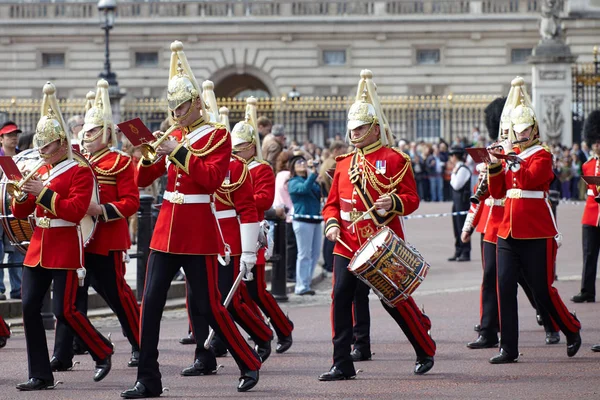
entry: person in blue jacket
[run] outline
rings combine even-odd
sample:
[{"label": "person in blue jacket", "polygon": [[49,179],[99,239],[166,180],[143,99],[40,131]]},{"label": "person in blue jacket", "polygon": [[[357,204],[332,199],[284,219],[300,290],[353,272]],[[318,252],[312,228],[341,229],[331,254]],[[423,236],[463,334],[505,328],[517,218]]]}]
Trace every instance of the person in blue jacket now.
[{"label": "person in blue jacket", "polygon": [[314,295],[315,291],[311,289],[311,282],[315,267],[319,258],[322,240],[321,218],[321,192],[318,175],[317,162],[311,159],[307,161],[302,155],[295,155],[290,161],[290,179],[288,183],[288,189],[294,208],[294,214],[292,223],[297,242],[298,252],[296,266],[296,280],[295,293],[299,295]]}]

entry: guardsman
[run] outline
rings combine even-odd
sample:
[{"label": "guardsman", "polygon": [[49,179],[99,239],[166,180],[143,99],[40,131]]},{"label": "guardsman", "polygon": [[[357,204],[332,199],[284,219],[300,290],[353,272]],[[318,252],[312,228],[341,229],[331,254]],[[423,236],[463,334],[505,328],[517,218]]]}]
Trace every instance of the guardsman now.
[{"label": "guardsman", "polygon": [[43,88],[42,116],[36,127],[33,142],[45,164],[37,172],[43,172],[43,180],[34,177],[22,186],[27,195],[23,200],[13,197],[12,210],[15,217],[23,219],[34,213],[37,225],[33,233],[24,262],[22,293],[23,317],[29,368],[29,380],[16,386],[19,390],[26,391],[50,389],[55,386],[49,358],[46,338],[40,311],[43,299],[51,284],[53,284],[53,311],[58,321],[64,323],[74,335],[78,336],[96,363],[94,381],[103,380],[111,369],[112,344],[94,328],[86,316],[77,310],[75,306],[78,282],[82,283],[84,275],[84,249],[79,225],[91,203],[95,183],[93,174],[85,160],[73,156],[69,138],[55,95],[56,88],[49,82]]},{"label": "guardsman", "polygon": [[[98,181],[100,204],[92,202],[86,213],[99,219],[92,238],[85,248],[85,264],[87,272],[84,285],[78,289],[77,300],[79,310],[84,313],[87,308],[87,295],[90,284],[117,315],[123,331],[132,346],[132,354],[128,366],[136,367],[139,354],[139,306],[135,296],[125,279],[126,265],[124,260],[127,252],[131,245],[127,219],[139,209],[139,192],[134,177],[135,169],[131,157],[111,147],[116,145],[117,141],[113,124],[107,81],[102,79],[97,84],[97,90],[93,104],[86,112],[82,134],[82,141],[89,162]],[[51,363],[53,371],[63,371],[72,367],[73,350],[72,345],[72,336],[64,324],[57,322],[54,353]]]},{"label": "guardsman", "polygon": [[517,76],[512,83],[513,89],[507,100],[507,104],[518,104],[510,113],[511,125],[507,141],[501,142],[505,155],[512,157],[501,162],[491,153],[491,162],[488,167],[488,174],[490,195],[496,199],[506,197],[504,215],[498,229],[497,256],[499,309],[501,341],[499,354],[488,360],[493,364],[512,363],[518,361],[518,329],[517,284],[520,273],[531,289],[538,306],[547,311],[567,338],[567,355],[572,358],[581,347],[580,322],[568,310],[553,285],[556,253],[561,237],[558,232],[547,194],[551,182],[554,178],[551,153],[539,144],[539,126],[522,78]]},{"label": "guardsman", "polygon": [[[318,378],[322,381],[335,381],[355,378],[356,374],[351,355],[352,333],[352,304],[358,279],[347,268],[351,259],[358,250],[380,227],[387,226],[403,239],[402,217],[416,210],[419,204],[419,198],[409,156],[391,147],[394,139],[382,111],[372,78],[372,71],[362,70],[356,100],[348,112],[348,129],[351,143],[357,148],[351,153],[338,157],[332,185],[323,213],[326,224],[325,232],[327,239],[338,242],[334,249],[334,269],[331,317],[333,332],[333,367]],[[398,324],[413,346],[417,356],[414,374],[424,374],[433,367],[436,345],[428,333],[432,323],[418,308],[413,299],[409,297],[392,308],[382,302],[385,309]],[[373,206],[378,210],[363,214]],[[355,227],[348,229],[354,221],[358,221]]]},{"label": "guardsman", "polygon": [[7,341],[11,334],[10,329],[8,325],[2,317],[1,315],[0,317],[0,348],[6,347],[5,346],[7,342]]},{"label": "guardsman", "polygon": [[[588,185],[587,196],[586,202],[582,218],[582,232],[583,264],[581,288],[580,292],[571,298],[572,301],[577,303],[588,302],[595,302],[596,286],[596,275],[597,271],[598,257],[600,250],[600,208],[596,200],[598,193],[598,187],[595,185]],[[583,131],[586,142],[591,149],[592,155],[589,160],[584,163],[582,167],[583,176],[600,176],[600,110],[596,110],[591,112],[585,120]]]},{"label": "guardsman", "polygon": [[[252,180],[254,189],[254,198],[259,221],[263,221],[265,212],[270,209],[273,203],[275,191],[275,175],[269,164],[263,160],[259,136],[256,124],[256,99],[251,97],[247,99],[247,114],[250,113],[249,123],[243,122],[238,123],[232,130],[233,153],[246,160]],[[274,298],[266,289],[265,264],[265,248],[258,250],[254,277],[253,281],[247,281],[245,287],[247,291],[242,288],[242,294],[246,299],[247,303],[255,302],[269,319],[278,337],[276,349],[276,353],[283,353],[289,349],[293,343],[292,336],[293,324],[283,312]]]},{"label": "guardsman", "polygon": [[[140,161],[138,180],[139,187],[147,186],[167,172],[167,183],[162,204],[154,230],[150,246],[152,250],[148,262],[141,314],[140,354],[137,381],[134,387],[121,393],[124,398],[158,397],[163,392],[158,360],[158,348],[160,324],[168,290],[175,274],[182,266],[185,272],[189,300],[193,305],[192,324],[194,335],[201,345],[207,339],[210,325],[223,339],[241,371],[237,391],[247,391],[259,383],[260,358],[244,340],[227,310],[222,304],[217,284],[218,263],[217,257],[220,247],[220,237],[214,211],[213,195],[225,179],[231,155],[231,142],[229,134],[223,126],[209,122],[199,86],[188,63],[181,41],[171,43],[172,51],[167,95],[169,110],[176,124],[167,133],[175,140],[166,140],[155,150],[144,148],[145,158]],[[215,373],[217,368],[214,353],[199,346],[195,359],[206,373]],[[247,233],[254,236],[253,241],[257,241],[258,231]]]}]

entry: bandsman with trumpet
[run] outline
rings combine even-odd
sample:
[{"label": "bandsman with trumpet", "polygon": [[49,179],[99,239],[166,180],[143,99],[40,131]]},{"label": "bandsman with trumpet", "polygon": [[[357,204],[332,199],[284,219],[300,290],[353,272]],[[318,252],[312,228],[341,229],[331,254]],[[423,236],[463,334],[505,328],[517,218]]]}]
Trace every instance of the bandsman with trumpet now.
[{"label": "bandsman with trumpet", "polygon": [[580,322],[565,306],[553,284],[556,252],[561,240],[547,196],[550,183],[554,178],[552,166],[552,155],[540,143],[538,122],[522,78],[518,77],[510,85],[517,89],[511,94],[516,97],[515,101],[508,99],[509,104],[518,104],[510,113],[510,125],[508,139],[502,143],[504,153],[509,159],[500,161],[494,154],[490,153],[491,162],[488,167],[490,196],[498,199],[506,196],[504,216],[499,225],[497,247],[498,289],[501,341],[499,354],[488,360],[493,364],[516,363],[519,355],[518,334],[517,284],[520,274],[532,290],[537,305],[549,313],[567,338],[567,354],[570,358],[577,353],[581,345]]},{"label": "bandsman with trumpet", "polygon": [[[98,219],[95,232],[85,248],[85,264],[87,272],[84,285],[78,289],[77,300],[77,308],[84,314],[87,310],[88,289],[90,285],[106,302],[117,315],[123,331],[132,346],[132,354],[128,366],[133,367],[137,366],[139,351],[139,306],[135,296],[125,279],[125,256],[131,244],[127,222],[127,218],[136,213],[139,207],[139,191],[134,179],[135,168],[130,157],[110,146],[116,146],[117,141],[113,124],[110,101],[108,92],[109,86],[107,80],[101,79],[97,84],[96,94],[85,115],[82,133],[82,142],[89,162],[97,178],[100,203],[92,201],[86,213]],[[72,345],[73,337],[64,324],[59,321],[56,328],[54,353],[51,362],[53,371],[63,371],[72,367],[73,351]]]},{"label": "bandsman with trumpet", "polygon": [[[24,199],[13,197],[11,209],[16,218],[25,219],[33,212],[37,225],[33,233],[24,262],[22,293],[23,317],[29,368],[29,381],[17,385],[17,389],[24,391],[51,389],[55,386],[49,358],[45,332],[40,311],[45,294],[53,282],[53,311],[58,321],[64,323],[83,343],[96,363],[94,381],[105,379],[111,368],[111,358],[113,347],[110,341],[97,331],[84,314],[78,311],[75,306],[78,283],[82,284],[85,276],[83,243],[79,224],[89,208],[95,183],[92,171],[86,161],[72,154],[69,136],[56,99],[54,85],[48,82],[43,88],[42,115],[37,125],[33,141],[43,161],[43,166],[34,167],[28,181],[20,186],[25,195]],[[34,175],[43,174],[43,180]]]},{"label": "bandsman with trumpet", "polygon": [[[168,176],[166,190],[150,244],[151,252],[148,263],[141,314],[140,353],[137,380],[135,386],[121,393],[123,398],[136,398],[157,397],[162,393],[162,384],[158,361],[158,348],[160,324],[168,290],[174,276],[181,267],[185,270],[187,290],[199,313],[192,318],[193,331],[198,343],[204,343],[211,327],[222,337],[241,371],[237,391],[246,391],[258,384],[261,362],[258,356],[243,339],[229,313],[221,303],[221,297],[217,285],[219,241],[220,237],[215,216],[213,195],[220,187],[226,176],[231,155],[231,142],[229,134],[223,126],[211,123],[201,96],[201,90],[188,63],[181,41],[171,43],[171,60],[167,96],[169,111],[176,125],[169,135],[175,140],[162,140],[159,145],[153,144],[155,156],[140,161],[138,183],[140,187],[147,186],[166,172]],[[199,347],[196,356],[206,367],[216,366],[214,354],[209,350]]]},{"label": "bandsman with trumpet", "polygon": [[[358,278],[347,269],[351,259],[361,246],[381,227],[387,226],[404,239],[402,217],[415,211],[420,203],[409,156],[392,147],[394,140],[380,104],[372,78],[372,71],[362,70],[355,101],[348,112],[348,133],[350,141],[356,148],[353,152],[336,158],[337,163],[329,196],[322,212],[326,223],[325,234],[328,240],[337,242],[334,249],[334,284],[332,298],[331,316],[333,335],[333,364],[329,371],[319,376],[320,381],[334,381],[354,379],[356,374],[351,353],[353,331],[352,316],[352,303]],[[382,303],[385,309],[398,324],[414,348],[417,356],[413,373],[420,375],[426,373],[433,367],[436,345],[428,333],[432,323],[418,308],[411,296],[394,307]]]}]

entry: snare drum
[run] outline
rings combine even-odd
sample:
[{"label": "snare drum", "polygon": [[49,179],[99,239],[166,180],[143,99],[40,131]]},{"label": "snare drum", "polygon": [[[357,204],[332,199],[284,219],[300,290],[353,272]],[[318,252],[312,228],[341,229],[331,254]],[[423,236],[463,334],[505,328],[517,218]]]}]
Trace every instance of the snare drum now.
[{"label": "snare drum", "polygon": [[[21,252],[25,255],[35,227],[35,219],[32,213],[26,220],[18,219],[13,216],[10,209],[11,197],[5,188],[8,181],[7,177],[3,175],[0,181],[0,217],[3,228],[10,242]],[[39,152],[34,149],[28,149],[12,157],[20,171],[28,171],[36,165],[40,159]],[[90,241],[96,228],[97,218],[86,215],[80,222],[82,237],[84,246]],[[94,177],[92,201],[100,202],[95,174],[83,156],[79,153],[73,152],[73,156],[80,162],[84,162],[90,169]],[[42,179],[47,179],[47,176],[42,176]]]},{"label": "snare drum", "polygon": [[396,304],[407,299],[417,288],[425,278],[430,266],[416,249],[396,235],[390,228],[384,227],[366,242],[361,247],[349,263],[348,270],[371,287],[381,300],[391,307],[395,307]]}]

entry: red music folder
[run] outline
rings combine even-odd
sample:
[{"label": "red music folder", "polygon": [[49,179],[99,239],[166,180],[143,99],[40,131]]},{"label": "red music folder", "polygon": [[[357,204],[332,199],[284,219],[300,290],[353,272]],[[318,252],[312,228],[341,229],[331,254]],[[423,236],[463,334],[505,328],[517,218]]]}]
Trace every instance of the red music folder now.
[{"label": "red music folder", "polygon": [[507,155],[502,153],[497,153],[491,152],[493,153],[489,153],[498,159],[502,159],[514,162],[518,162],[516,163],[523,161],[517,155],[513,154],[511,154]]},{"label": "red music folder", "polygon": [[600,186],[600,176],[583,176],[581,177],[587,184],[591,185]]},{"label": "red music folder", "polygon": [[466,152],[471,156],[475,163],[483,163],[481,162],[489,163],[490,159],[489,154],[486,148],[465,148]]},{"label": "red music folder", "polygon": [[0,156],[0,167],[3,171],[6,176],[9,180],[19,181],[23,177],[18,167],[14,161],[11,156]]},{"label": "red music folder", "polygon": [[119,123],[118,126],[133,146],[138,146],[145,143],[149,143],[153,142],[156,138],[152,134],[148,128],[143,123],[140,118],[136,118],[131,120]]}]

